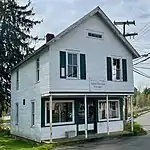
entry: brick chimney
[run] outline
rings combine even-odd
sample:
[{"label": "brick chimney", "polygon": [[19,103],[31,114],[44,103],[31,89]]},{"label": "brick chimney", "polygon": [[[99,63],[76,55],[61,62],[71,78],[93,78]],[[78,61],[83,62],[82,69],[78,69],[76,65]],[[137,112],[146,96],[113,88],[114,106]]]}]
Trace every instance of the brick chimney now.
[{"label": "brick chimney", "polygon": [[54,34],[47,33],[46,36],[46,42],[47,42],[54,38],[55,37]]}]

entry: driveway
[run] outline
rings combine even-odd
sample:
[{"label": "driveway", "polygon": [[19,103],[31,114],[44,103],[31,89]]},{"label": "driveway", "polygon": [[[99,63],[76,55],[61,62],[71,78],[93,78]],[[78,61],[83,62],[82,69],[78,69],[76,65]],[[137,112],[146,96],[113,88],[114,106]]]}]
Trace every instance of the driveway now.
[{"label": "driveway", "polygon": [[[80,144],[75,146],[70,146],[62,148],[58,148],[55,150],[146,150],[150,149],[150,131],[147,132],[149,132],[148,135],[144,136],[131,137],[127,137],[109,140],[100,141],[92,142],[84,144]],[[148,113],[138,118],[137,121],[138,122],[142,125],[145,129],[150,130],[150,113]]]}]

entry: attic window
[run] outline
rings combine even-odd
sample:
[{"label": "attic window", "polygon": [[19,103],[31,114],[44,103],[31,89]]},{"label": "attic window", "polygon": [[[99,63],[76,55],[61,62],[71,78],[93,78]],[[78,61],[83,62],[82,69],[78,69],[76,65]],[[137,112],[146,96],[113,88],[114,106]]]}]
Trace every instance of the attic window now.
[{"label": "attic window", "polygon": [[88,32],[88,36],[91,37],[101,39],[103,38],[103,35],[101,34],[96,33]]}]

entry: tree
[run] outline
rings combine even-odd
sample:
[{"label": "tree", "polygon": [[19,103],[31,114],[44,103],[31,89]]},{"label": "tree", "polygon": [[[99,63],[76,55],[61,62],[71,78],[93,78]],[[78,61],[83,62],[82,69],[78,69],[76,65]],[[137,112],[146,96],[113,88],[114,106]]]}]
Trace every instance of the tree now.
[{"label": "tree", "polygon": [[11,81],[10,72],[13,67],[27,56],[33,53],[34,52],[34,48],[29,46],[33,41],[34,40],[38,40],[38,38],[34,38],[30,33],[34,26],[42,22],[32,19],[34,17],[35,13],[33,13],[33,8],[29,8],[31,3],[30,0],[25,6],[21,6],[14,0],[1,0],[0,3],[0,117],[2,113],[2,111],[7,111],[8,108],[10,104],[10,89]]}]

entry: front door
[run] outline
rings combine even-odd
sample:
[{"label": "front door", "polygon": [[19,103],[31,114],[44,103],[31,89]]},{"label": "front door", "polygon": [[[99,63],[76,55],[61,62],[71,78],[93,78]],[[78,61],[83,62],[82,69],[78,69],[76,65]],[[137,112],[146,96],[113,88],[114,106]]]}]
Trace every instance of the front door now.
[{"label": "front door", "polygon": [[[97,131],[96,113],[96,101],[94,100],[87,100],[87,113],[88,129],[88,133],[96,133]],[[85,130],[85,109],[84,100],[78,100],[77,103],[77,125],[78,135],[80,134],[84,134]]]}]

